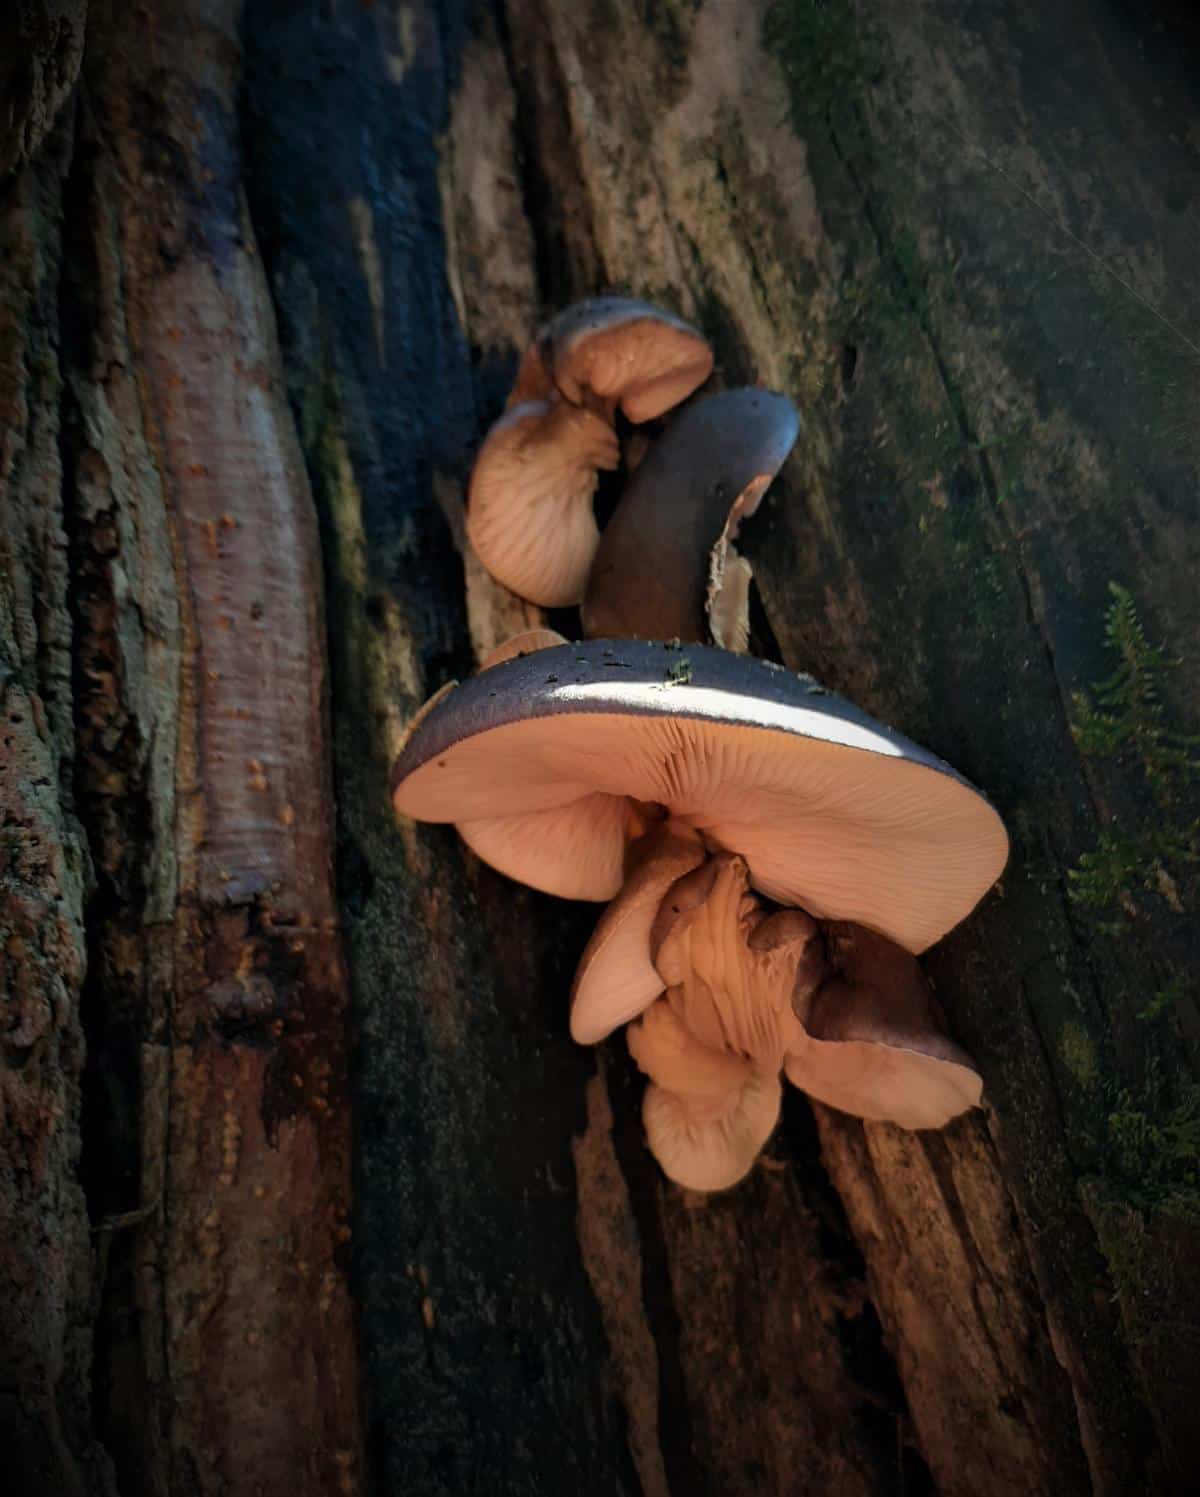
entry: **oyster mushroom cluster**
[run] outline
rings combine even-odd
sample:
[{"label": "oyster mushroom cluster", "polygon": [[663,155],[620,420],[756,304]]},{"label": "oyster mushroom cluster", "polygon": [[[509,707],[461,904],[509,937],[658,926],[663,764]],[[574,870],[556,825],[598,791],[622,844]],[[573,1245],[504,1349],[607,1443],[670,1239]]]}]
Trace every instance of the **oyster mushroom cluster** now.
[{"label": "oyster mushroom cluster", "polygon": [[[472,680],[444,689],[418,714],[393,771],[395,808],[422,821],[451,822],[481,859],[519,881],[561,897],[609,902],[580,961],[571,996],[570,1029],[577,1042],[594,1045],[625,1024],[630,1053],[649,1078],[643,1113],[649,1145],[668,1177],[699,1191],[728,1188],[749,1172],[779,1117],[782,1076],[821,1101],[855,1115],[915,1128],[939,1127],[980,1100],[982,1083],[968,1056],[947,1036],[915,957],[967,916],[1003,869],[1009,844],[1000,818],[984,797],[944,762],[803,675],[719,646],[744,643],[748,573],[729,544],[792,448],[800,421],[786,397],[757,389],[698,398],[672,419],[631,477],[602,538],[590,513],[597,468],[618,460],[614,410],[647,420],[692,394],[712,366],[699,334],[644,304],[606,297],[563,313],[541,332],[521,366],[509,411],[486,438],[471,484],[470,534],[487,566],[506,545],[528,577],[554,576],[582,607],[584,643],[540,629],[501,646]],[[504,535],[558,513],[548,539]],[[554,443],[589,432],[564,459]]]}]

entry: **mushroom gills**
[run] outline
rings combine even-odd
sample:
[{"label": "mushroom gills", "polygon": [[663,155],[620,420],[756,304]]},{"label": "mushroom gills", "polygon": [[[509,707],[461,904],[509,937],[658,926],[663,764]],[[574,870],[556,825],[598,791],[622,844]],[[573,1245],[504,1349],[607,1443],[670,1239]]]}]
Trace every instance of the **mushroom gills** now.
[{"label": "mushroom gills", "polygon": [[684,1187],[704,1192],[725,1189],[737,1183],[749,1172],[778,1120],[781,1096],[778,1074],[756,1067],[747,1059],[716,1051],[698,1041],[675,1013],[668,998],[659,999],[627,1033],[628,1048],[636,1063],[651,1079],[642,1106],[648,1144],[667,1176]]},{"label": "mushroom gills", "polygon": [[643,1112],[649,1146],[669,1178],[698,1191],[724,1189],[740,1180],[751,1168],[777,1120],[781,1096],[779,1074],[783,1056],[800,1034],[795,1005],[806,1000],[824,968],[816,923],[802,911],[766,912],[750,892],[748,868],[741,857],[720,853],[680,877],[664,895],[649,936],[654,967],[667,990],[626,1033],[630,1053],[650,1079]]},{"label": "mushroom gills", "polygon": [[571,991],[570,1032],[578,1044],[596,1044],[618,1027],[640,1015],[662,993],[664,984],[650,958],[650,930],[668,889],[682,876],[705,860],[706,852],[698,838],[663,823],[631,848],[630,868],[621,890],[605,910],[582,955]]},{"label": "mushroom gills", "polygon": [[[870,924],[913,952],[923,950],[964,917],[1001,872],[1008,849],[1003,826],[988,802],[940,760],[807,679],[754,659],[699,647],[682,650],[637,641],[589,641],[550,648],[494,666],[453,689],[424,717],[407,742],[392,774],[396,809],[422,819],[465,824],[565,812],[538,824],[515,860],[516,825],[496,842],[500,870],[552,893],[578,898],[578,875],[557,886],[546,870],[568,864],[536,836],[568,836],[582,856],[587,836],[599,837],[592,854],[607,872],[588,897],[607,898],[617,891],[626,843],[634,838],[633,800],[659,805],[674,822],[690,826],[711,848],[735,850],[747,859],[755,889],[782,905],[802,907],[815,917]],[[575,836],[565,809],[574,803],[582,826]],[[602,813],[594,795],[620,802]]]},{"label": "mushroom gills", "polygon": [[619,445],[613,428],[597,414],[568,405],[556,396],[514,405],[491,429],[479,453],[470,481],[466,533],[480,561],[491,575],[516,594],[544,607],[568,607],[581,601],[599,538],[592,505],[600,471],[619,466]]},{"label": "mushroom gills", "polygon": [[796,1009],[825,975],[825,959],[815,920],[799,910],[770,914],[751,891],[748,865],[742,857],[722,852],[679,880],[668,892],[651,932],[651,958],[669,990],[672,1008],[696,1040],[711,1049],[745,1057],[777,1074],[798,1029]]},{"label": "mushroom gills", "polygon": [[573,800],[567,805],[508,816],[478,818],[455,823],[460,836],[477,856],[499,871],[531,887],[566,898],[588,901],[612,900],[622,886],[625,851],[633,809],[628,799],[593,793]]}]

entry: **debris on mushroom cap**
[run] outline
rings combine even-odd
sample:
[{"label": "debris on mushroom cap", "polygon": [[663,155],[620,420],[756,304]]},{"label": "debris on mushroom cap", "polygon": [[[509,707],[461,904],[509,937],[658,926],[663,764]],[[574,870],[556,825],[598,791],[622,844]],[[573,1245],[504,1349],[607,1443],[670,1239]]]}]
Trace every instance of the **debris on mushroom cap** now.
[{"label": "debris on mushroom cap", "polygon": [[784,1062],[789,1081],[818,1100],[863,1119],[887,1121],[909,1129],[939,1128],[982,1100],[982,1079],[967,1053],[943,1032],[933,997],[915,958],[876,932],[852,925],[836,924],[828,928],[833,962],[839,970],[817,992],[801,1016],[802,1036]]},{"label": "debris on mushroom cap", "polygon": [[[735,595],[719,603],[726,572],[727,552],[742,519],[752,514],[790,451],[799,432],[799,417],[792,402],[782,394],[754,388],[728,391],[699,400],[678,414],[651,448],[627,486],[599,542],[581,610],[585,636],[707,641],[714,611],[720,638],[728,638],[738,630]],[[729,579],[732,588],[748,592],[749,576]],[[734,604],[734,620],[726,617]]]},{"label": "debris on mushroom cap", "polygon": [[481,562],[498,581],[519,595],[545,607],[570,606],[581,599],[599,536],[591,504],[601,469],[615,469],[619,462],[619,445],[612,427],[601,417],[557,399],[524,402],[510,409],[491,429],[479,453],[470,482],[466,533]]},{"label": "debris on mushroom cap", "polygon": [[708,378],[713,366],[713,354],[704,337],[682,319],[642,301],[618,296],[600,296],[583,301],[564,310],[542,328],[520,368],[514,393],[525,399],[544,396],[553,385],[572,404],[600,403],[610,419],[618,402],[629,420],[637,424],[658,417],[686,398]]},{"label": "debris on mushroom cap", "polygon": [[567,643],[566,638],[557,631],[547,628],[533,628],[511,636],[487,652],[479,662],[479,670],[485,670],[511,659]]},{"label": "debris on mushroom cap", "polygon": [[668,890],[679,877],[704,861],[707,853],[698,838],[685,839],[664,823],[636,844],[623,887],[603,913],[581,957],[571,991],[570,1034],[579,1044],[598,1044],[616,1028],[641,1014],[663,990],[664,984],[651,960],[650,930]]},{"label": "debris on mushroom cap", "polygon": [[999,875],[1008,855],[1004,826],[987,800],[941,760],[812,681],[761,661],[695,645],[684,651],[643,641],[584,641],[508,661],[466,681],[440,701],[410,738],[393,771],[396,810],[423,820],[455,822],[482,857],[507,874],[542,890],[577,898],[608,899],[620,888],[625,848],[639,823],[633,801],[662,806],[667,816],[698,833],[710,848],[743,854],[755,889],[784,905],[801,907],[817,918],[854,921],[881,931],[911,951],[922,951],[966,916]]},{"label": "debris on mushroom cap", "polygon": [[747,1059],[703,1045],[678,1018],[666,999],[659,999],[627,1033],[627,1044],[636,1063],[651,1079],[643,1101],[643,1120],[650,1148],[669,1178],[688,1188],[710,1192],[733,1186],[749,1172],[778,1120],[781,1097],[778,1069],[763,1069]]}]

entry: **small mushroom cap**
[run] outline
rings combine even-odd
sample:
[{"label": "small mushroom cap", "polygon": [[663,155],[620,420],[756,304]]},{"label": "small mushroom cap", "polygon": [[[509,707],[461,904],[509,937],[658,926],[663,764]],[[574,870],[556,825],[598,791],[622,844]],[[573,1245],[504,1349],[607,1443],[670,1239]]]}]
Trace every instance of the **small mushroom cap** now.
[{"label": "small mushroom cap", "polygon": [[470,480],[467,519],[467,537],[489,573],[512,591],[544,607],[570,606],[580,601],[599,538],[592,507],[598,470],[618,467],[620,447],[612,427],[599,416],[555,399],[530,401],[514,406],[492,427],[480,451]]},{"label": "small mushroom cap", "polygon": [[675,1015],[668,999],[659,999],[627,1033],[627,1043],[636,1063],[651,1079],[643,1103],[643,1120],[650,1148],[668,1177],[685,1187],[700,1191],[715,1191],[733,1186],[749,1172],[778,1120],[782,1092],[776,1072],[756,1066],[745,1058],[704,1046]]},{"label": "small mushroom cap", "polygon": [[523,631],[511,636],[487,652],[480,661],[479,670],[485,670],[509,660],[567,643],[565,636],[549,628],[540,627]]},{"label": "small mushroom cap", "polygon": [[597,1044],[619,1026],[640,1015],[663,991],[664,983],[650,959],[650,930],[667,891],[678,878],[703,862],[706,853],[698,839],[685,840],[663,827],[651,832],[637,847],[636,860],[618,895],[605,910],[582,955],[571,991],[570,1035],[580,1044]]},{"label": "small mushroom cap", "polygon": [[600,296],[570,306],[539,331],[535,345],[536,355],[527,355],[518,376],[518,390],[540,391],[540,383],[549,377],[567,400],[577,405],[586,404],[589,393],[611,408],[619,402],[627,418],[636,424],[656,418],[689,396],[711,373],[714,355],[702,335],[681,319],[643,301],[615,296]]},{"label": "small mushroom cap", "polygon": [[941,760],[810,680],[759,660],[696,646],[685,651],[640,641],[591,641],[549,649],[493,667],[448,693],[418,726],[394,767],[393,792],[397,811],[423,820],[457,822],[464,834],[498,820],[506,831],[480,855],[514,878],[565,897],[608,899],[620,888],[626,843],[636,824],[632,801],[649,802],[698,833],[710,848],[743,854],[755,889],[786,906],[800,906],[816,917],[868,924],[912,951],[921,951],[966,916],[998,876],[1008,855],[1004,825],[984,797]]},{"label": "small mushroom cap", "polygon": [[915,958],[875,932],[848,925],[834,924],[826,932],[839,973],[821,986],[803,1018],[805,1035],[784,1062],[789,1081],[818,1100],[855,1116],[912,1129],[939,1128],[981,1100],[983,1082],[969,1055],[943,1032],[932,996]]},{"label": "small mushroom cap", "polygon": [[[799,431],[799,416],[792,402],[782,394],[754,388],[728,391],[699,400],[674,417],[665,433],[656,441],[630,481],[599,543],[581,610],[585,636],[706,641],[709,635],[708,609],[716,607],[719,638],[737,631],[726,616],[733,598],[718,607],[728,547],[742,518],[753,512],[793,446]],[[730,578],[731,590],[748,589],[748,575]]]},{"label": "small mushroom cap", "polygon": [[651,1082],[643,1098],[643,1121],[649,1147],[668,1177],[685,1188],[708,1193],[733,1187],[749,1174],[778,1121],[782,1091],[778,1077],[754,1070],[717,1116],[697,1119],[678,1095]]}]

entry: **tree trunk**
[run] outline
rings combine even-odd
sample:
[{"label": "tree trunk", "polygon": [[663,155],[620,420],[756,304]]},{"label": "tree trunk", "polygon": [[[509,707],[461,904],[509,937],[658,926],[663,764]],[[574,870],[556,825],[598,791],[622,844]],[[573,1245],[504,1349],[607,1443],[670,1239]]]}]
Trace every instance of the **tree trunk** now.
[{"label": "tree trunk", "polygon": [[[305,0],[30,0],[0,27],[0,173],[0,979],[7,1011],[0,1065],[0,1427],[26,1494],[618,1493],[939,1494],[1184,1492],[1196,1471],[1200,1263],[1197,923],[1200,521],[1194,412],[1200,387],[1200,91],[1193,35],[1117,0],[1069,0],[1051,28],[1033,5],[891,0],[502,0]],[[806,423],[796,452],[742,539],[756,571],[755,640],[945,756],[993,797],[1014,837],[999,891],[925,961],[953,1031],[984,1071],[986,1110],[933,1135],[862,1124],[791,1094],[766,1158],[738,1189],[698,1198],[662,1179],[640,1134],[640,1079],[619,1038],[584,1052],[566,1034],[566,991],[598,910],[537,896],[478,863],[448,828],[396,824],[388,769],[415,708],[498,639],[541,617],[486,578],[463,541],[465,475],[541,315],[609,287],[656,299],[701,326],[717,347],[717,380],[788,390]]]}]

